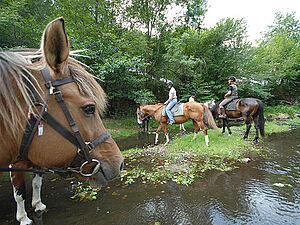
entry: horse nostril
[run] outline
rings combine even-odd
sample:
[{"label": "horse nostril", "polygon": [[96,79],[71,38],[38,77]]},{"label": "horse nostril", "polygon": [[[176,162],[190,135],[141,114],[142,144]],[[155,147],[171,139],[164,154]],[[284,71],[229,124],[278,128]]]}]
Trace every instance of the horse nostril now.
[{"label": "horse nostril", "polygon": [[124,160],[123,160],[120,167],[120,171],[122,171],[124,167]]}]

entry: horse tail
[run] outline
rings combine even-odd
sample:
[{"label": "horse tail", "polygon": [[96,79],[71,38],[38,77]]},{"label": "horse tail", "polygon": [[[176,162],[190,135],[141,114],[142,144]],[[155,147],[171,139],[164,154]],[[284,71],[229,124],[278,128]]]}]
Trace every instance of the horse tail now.
[{"label": "horse tail", "polygon": [[214,119],[212,114],[210,110],[209,111],[208,107],[203,104],[202,105],[204,109],[205,117],[204,117],[206,122],[214,129],[220,133],[221,133],[220,129],[217,126]]},{"label": "horse tail", "polygon": [[263,110],[263,103],[259,100],[257,100],[258,106],[258,122],[261,136],[264,137],[265,137],[265,130],[264,132],[265,120]]}]

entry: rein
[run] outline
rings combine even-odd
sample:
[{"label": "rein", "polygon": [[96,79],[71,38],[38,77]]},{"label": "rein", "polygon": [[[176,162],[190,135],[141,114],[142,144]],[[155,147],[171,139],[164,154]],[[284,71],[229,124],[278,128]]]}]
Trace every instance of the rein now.
[{"label": "rein", "polygon": [[[43,103],[39,102],[37,94],[32,84],[24,78],[24,82],[28,89],[29,94],[35,106],[42,106],[41,110],[38,115],[33,113],[30,108],[28,113],[29,115],[28,122],[25,129],[21,143],[19,152],[21,160],[29,161],[28,156],[29,149],[36,132],[38,131],[38,135],[42,135],[43,131],[43,128],[41,124],[41,119],[48,124],[67,140],[78,148],[77,154],[70,166],[66,166],[58,168],[45,169],[31,168],[0,168],[0,171],[7,172],[11,171],[18,172],[50,173],[56,173],[67,176],[75,172],[87,177],[94,175],[99,171],[101,165],[99,161],[91,158],[90,152],[101,143],[105,141],[110,137],[110,133],[107,130],[105,133],[94,140],[89,142],[85,142],[64,100],[61,92],[58,87],[76,81],[72,78],[64,78],[60,80],[53,80],[50,74],[48,67],[41,70],[45,83],[46,88],[49,90],[47,95]],[[60,106],[66,118],[73,133],[72,133],[62,125],[52,116],[47,111],[47,104],[51,95],[53,95]],[[92,162],[96,163],[91,173],[84,173],[82,167]],[[22,71],[27,77],[30,81],[30,78],[27,72]],[[83,159],[86,160],[79,166]]]},{"label": "rein", "polygon": [[[162,107],[165,105],[163,105],[159,107],[151,114],[149,114],[143,118],[141,118],[142,121],[146,119],[151,116],[153,116],[154,113]],[[141,109],[141,113],[145,114],[142,112],[142,111]]]}]

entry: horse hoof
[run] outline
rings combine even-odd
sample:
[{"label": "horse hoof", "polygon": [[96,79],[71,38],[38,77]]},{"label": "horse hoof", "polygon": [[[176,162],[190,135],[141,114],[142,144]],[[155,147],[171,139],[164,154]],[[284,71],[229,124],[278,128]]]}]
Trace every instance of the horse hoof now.
[{"label": "horse hoof", "polygon": [[34,206],[35,208],[35,212],[42,212],[46,209],[46,205],[40,202],[41,203],[39,203]]},{"label": "horse hoof", "polygon": [[20,225],[32,225],[33,223],[32,219],[31,221],[28,217],[26,218],[24,218],[20,223]]},{"label": "horse hoof", "polygon": [[228,136],[231,136],[231,134],[228,134]]}]

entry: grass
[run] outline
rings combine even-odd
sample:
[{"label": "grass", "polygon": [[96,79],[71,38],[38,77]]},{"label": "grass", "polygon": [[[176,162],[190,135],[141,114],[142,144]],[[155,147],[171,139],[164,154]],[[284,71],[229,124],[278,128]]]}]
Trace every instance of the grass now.
[{"label": "grass", "polygon": [[108,130],[111,134],[113,138],[123,138],[136,134],[138,127],[136,120],[135,121],[133,117],[125,117],[121,119],[108,118],[104,118],[103,121],[104,125]]},{"label": "grass", "polygon": [[[210,142],[209,148],[205,144],[204,137],[202,133],[198,136],[197,140],[191,141],[194,134],[189,134],[174,139],[166,146],[161,145],[145,148],[135,148],[122,152],[125,159],[126,170],[122,171],[121,179],[126,184],[130,184],[140,180],[144,183],[148,182],[159,183],[165,183],[170,180],[180,184],[188,185],[192,183],[196,177],[202,177],[206,171],[210,170],[229,171],[239,167],[246,161],[259,159],[264,157],[265,150],[261,148],[258,144],[251,142],[254,138],[255,132],[253,126],[247,141],[242,139],[245,128],[245,124],[231,127],[233,134],[229,137],[225,134],[221,134],[212,129],[208,131]],[[287,121],[281,122],[275,121],[271,122],[267,121],[265,125],[265,129],[267,136],[273,133],[284,132],[290,130],[292,126]],[[300,125],[300,119],[294,119],[293,123]]]}]

